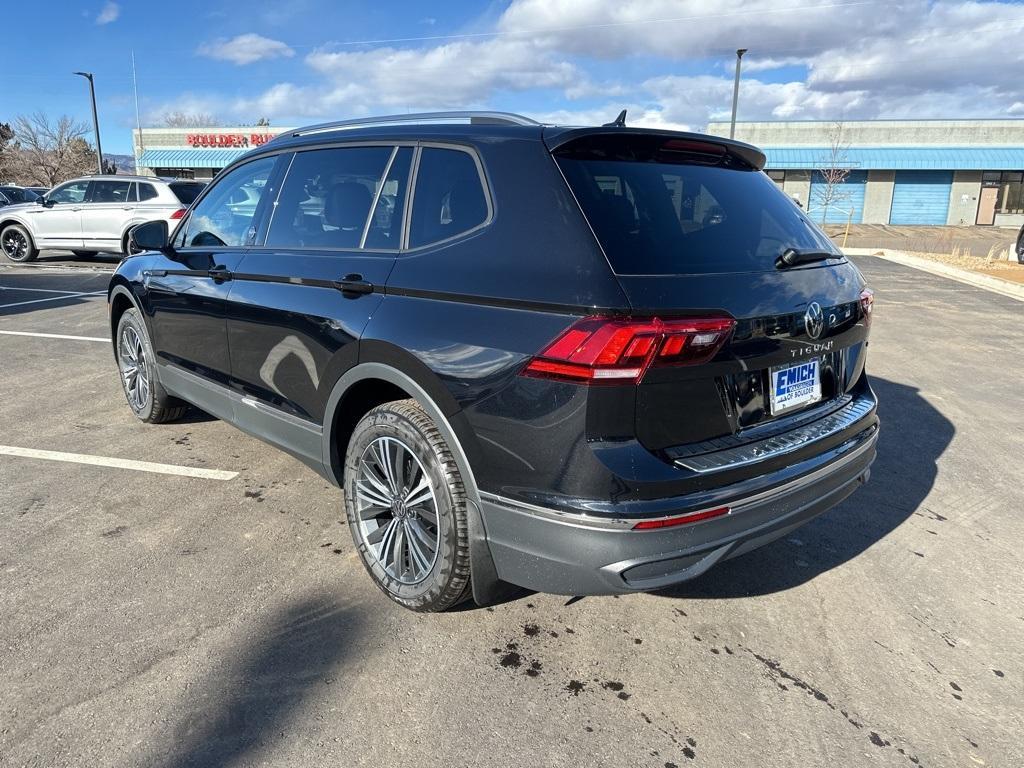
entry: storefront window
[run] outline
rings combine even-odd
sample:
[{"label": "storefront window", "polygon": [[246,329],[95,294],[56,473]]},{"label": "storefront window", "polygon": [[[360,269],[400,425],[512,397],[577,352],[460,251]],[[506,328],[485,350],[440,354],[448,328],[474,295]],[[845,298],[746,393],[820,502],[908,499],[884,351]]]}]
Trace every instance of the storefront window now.
[{"label": "storefront window", "polygon": [[1024,213],[1024,172],[1018,171],[1003,171],[1001,172],[984,172],[983,177],[983,187],[998,187],[996,206],[996,214],[1013,214]]},{"label": "storefront window", "polygon": [[766,172],[769,178],[781,189],[784,185],[786,173],[784,170],[767,170]]}]

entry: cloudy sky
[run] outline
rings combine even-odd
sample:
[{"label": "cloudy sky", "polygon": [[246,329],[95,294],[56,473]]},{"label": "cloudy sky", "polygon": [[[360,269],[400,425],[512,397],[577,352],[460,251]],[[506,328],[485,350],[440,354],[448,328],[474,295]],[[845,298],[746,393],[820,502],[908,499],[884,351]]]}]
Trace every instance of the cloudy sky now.
[{"label": "cloudy sky", "polygon": [[0,121],[38,110],[90,119],[85,82],[69,73],[80,68],[95,72],[105,151],[128,153],[134,117],[130,57],[135,51],[143,125],[156,124],[167,111],[205,112],[227,123],[248,124],[263,116],[280,126],[362,115],[453,108],[488,108],[518,111],[543,120],[578,123],[610,120],[621,108],[629,108],[629,123],[701,129],[708,121],[729,117],[735,48],[746,47],[739,119],[799,119],[1024,117],[1024,4],[1009,2],[928,2],[924,0],[742,0],[726,4],[709,0],[515,0],[482,4],[456,0],[441,3],[319,0],[123,2],[13,3],[5,8],[5,26],[20,33],[5,36],[6,63],[0,76]]}]

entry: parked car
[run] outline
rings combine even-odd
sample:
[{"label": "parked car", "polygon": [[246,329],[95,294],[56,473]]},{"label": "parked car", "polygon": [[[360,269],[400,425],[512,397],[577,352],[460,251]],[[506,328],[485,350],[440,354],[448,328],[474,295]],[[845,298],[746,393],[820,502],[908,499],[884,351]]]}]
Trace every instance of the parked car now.
[{"label": "parked car", "polygon": [[1024,264],[1024,226],[1022,226],[1016,242],[1016,253],[1018,262]]},{"label": "parked car", "polygon": [[158,219],[175,224],[204,185],[195,181],[167,182],[151,177],[103,175],[80,178],[61,184],[33,202],[6,206],[0,210],[0,249],[10,261],[25,262],[35,259],[40,250],[71,250],[78,256],[92,256],[99,252],[128,253],[128,232],[137,224]]},{"label": "parked car", "polygon": [[131,236],[144,253],[122,261],[109,286],[110,329],[125,394],[135,416],[148,423],[174,420],[192,404],[291,453],[344,490],[344,510],[358,552],[371,578],[392,600],[417,611],[443,610],[471,595],[482,605],[510,584],[571,596],[656,590],[703,574],[711,565],[774,540],[848,497],[868,476],[879,429],[875,399],[864,370],[873,300],[859,271],[760,170],[766,156],[750,145],[711,136],[618,126],[564,129],[501,113],[452,113],[352,121],[292,131],[247,154],[219,174],[169,236],[167,220],[140,225]]},{"label": "parked car", "polygon": [[12,204],[28,202],[34,202],[38,196],[29,189],[14,185],[0,185],[0,206],[4,206]]}]

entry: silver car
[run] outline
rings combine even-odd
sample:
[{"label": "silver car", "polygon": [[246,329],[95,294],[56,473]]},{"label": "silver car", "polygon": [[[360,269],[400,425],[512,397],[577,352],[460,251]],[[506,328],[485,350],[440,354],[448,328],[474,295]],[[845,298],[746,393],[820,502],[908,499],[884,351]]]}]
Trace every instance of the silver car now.
[{"label": "silver car", "polygon": [[102,175],[75,179],[57,186],[33,202],[9,205],[0,208],[0,248],[9,261],[24,262],[34,260],[41,250],[71,250],[78,256],[92,256],[99,252],[127,254],[129,250],[128,234],[137,224],[164,219],[173,228],[202,189],[204,183],[188,180],[168,181],[154,177]]}]

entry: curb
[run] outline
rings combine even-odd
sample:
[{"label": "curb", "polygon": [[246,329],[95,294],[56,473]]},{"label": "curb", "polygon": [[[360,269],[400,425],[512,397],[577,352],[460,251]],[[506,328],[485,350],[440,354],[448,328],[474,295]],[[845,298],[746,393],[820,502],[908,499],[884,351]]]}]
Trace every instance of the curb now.
[{"label": "curb", "polygon": [[953,280],[978,288],[991,291],[1024,302],[1024,284],[1020,284],[908,254],[903,252],[884,249],[856,248],[843,249],[844,254],[851,256],[872,256]]}]

